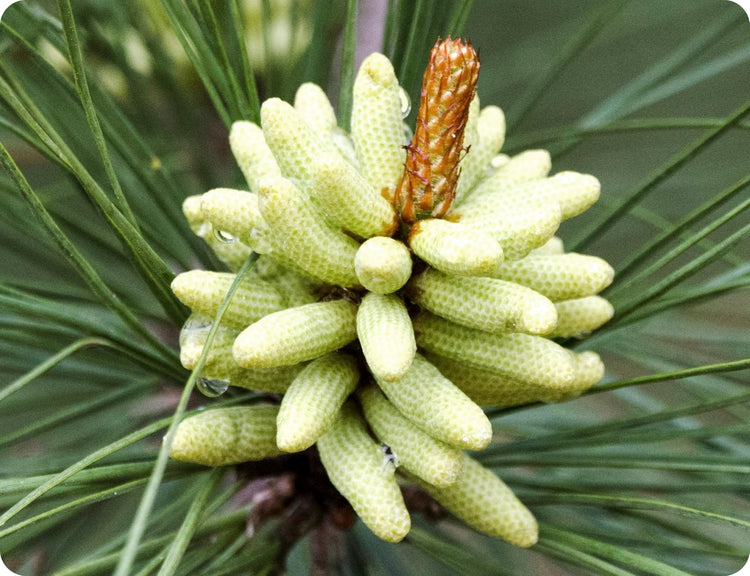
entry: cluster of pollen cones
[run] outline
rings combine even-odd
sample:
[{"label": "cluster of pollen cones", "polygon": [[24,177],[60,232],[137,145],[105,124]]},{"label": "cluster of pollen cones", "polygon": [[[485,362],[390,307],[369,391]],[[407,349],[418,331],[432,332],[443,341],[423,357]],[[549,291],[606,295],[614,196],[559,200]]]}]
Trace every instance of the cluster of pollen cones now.
[{"label": "cluster of pollen cones", "polygon": [[[601,258],[566,252],[555,234],[561,222],[586,210],[599,198],[600,185],[595,177],[570,171],[550,175],[549,153],[535,149],[510,157],[500,153],[505,133],[504,113],[494,105],[481,109],[475,91],[480,62],[470,44],[451,39],[435,44],[424,79],[418,117],[410,144],[403,120],[402,92],[389,59],[376,53],[365,59],[355,80],[350,134],[337,127],[334,111],[323,91],[313,83],[300,86],[293,105],[272,97],[261,105],[261,124],[235,122],[230,133],[231,148],[250,190],[221,188],[187,199],[182,208],[193,230],[205,239],[231,271],[255,257],[254,267],[241,277],[205,358],[201,376],[209,381],[278,395],[280,402],[204,410],[182,421],[171,450],[173,458],[216,466],[259,460],[316,447],[330,481],[372,531],[384,540],[399,541],[410,531],[410,518],[400,486],[414,483],[473,528],[522,547],[537,542],[537,520],[499,478],[464,451],[480,451],[492,441],[492,426],[481,407],[558,401],[578,395],[601,379],[605,368],[596,352],[572,353],[555,340],[588,333],[612,318],[612,306],[597,294],[612,281],[613,269]],[[214,317],[236,279],[235,273],[194,270],[177,275],[172,285],[175,295],[194,312],[181,331],[181,361],[192,370],[201,358]]]}]

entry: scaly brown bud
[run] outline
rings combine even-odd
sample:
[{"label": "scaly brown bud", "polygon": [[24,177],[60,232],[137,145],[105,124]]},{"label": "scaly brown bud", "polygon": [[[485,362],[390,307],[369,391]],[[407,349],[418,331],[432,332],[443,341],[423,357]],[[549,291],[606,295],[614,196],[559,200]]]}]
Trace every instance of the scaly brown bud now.
[{"label": "scaly brown bud", "polygon": [[459,172],[459,162],[463,149],[463,140],[470,104],[474,96],[480,67],[477,53],[469,43],[464,44],[461,39],[454,40],[438,41],[432,49],[429,62],[423,78],[420,106],[412,142],[406,147],[407,153],[404,173],[396,191],[394,202],[403,222],[410,224],[425,218],[441,218],[451,206],[455,193]]}]

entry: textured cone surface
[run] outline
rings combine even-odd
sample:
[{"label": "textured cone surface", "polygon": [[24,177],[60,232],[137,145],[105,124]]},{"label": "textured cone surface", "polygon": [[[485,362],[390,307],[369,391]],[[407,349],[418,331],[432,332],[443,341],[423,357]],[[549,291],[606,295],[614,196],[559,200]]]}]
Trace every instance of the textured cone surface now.
[{"label": "textured cone surface", "polygon": [[280,311],[265,317],[251,325],[239,334],[234,343],[233,352],[236,363],[245,368],[264,368],[296,364],[339,349],[356,338],[356,304],[343,300],[337,300],[310,304]]},{"label": "textured cone surface", "polygon": [[281,394],[285,393],[295,378],[304,367],[304,364],[296,364],[291,366],[285,366],[269,368],[249,369],[243,369],[238,366],[229,373],[228,379],[231,386],[257,391]]},{"label": "textured cone surface", "polygon": [[551,238],[543,245],[535,249],[529,254],[534,255],[547,255],[564,254],[564,246],[563,242],[561,238],[555,236]]},{"label": "textured cone surface", "polygon": [[[598,199],[600,191],[599,181],[593,176],[570,171],[566,171],[547,178],[524,181],[515,185],[511,185],[495,174],[479,185],[469,201],[464,205],[464,209],[471,207],[479,210],[482,206],[488,209],[497,204],[532,202],[553,203],[559,205],[561,212],[561,219],[565,220],[577,215],[589,208]],[[504,167],[497,172],[502,172]]]},{"label": "textured cone surface", "polygon": [[411,227],[409,234],[409,245],[418,256],[435,268],[449,274],[487,276],[494,272],[503,260],[503,251],[499,243],[486,233],[441,219],[426,219],[418,222]]},{"label": "textured cone surface", "polygon": [[[480,405],[512,406],[529,402],[556,402],[577,396],[603,378],[604,365],[596,352],[573,353],[548,338],[581,336],[612,317],[612,306],[596,294],[612,281],[612,268],[601,259],[566,253],[555,235],[562,221],[583,212],[599,198],[600,184],[593,176],[567,171],[549,177],[550,153],[536,149],[510,157],[500,152],[505,136],[505,117],[497,106],[481,107],[475,92],[480,62],[470,44],[451,40],[435,43],[425,75],[413,141],[407,144],[404,95],[389,59],[376,53],[365,60],[355,80],[350,135],[338,127],[333,107],[320,87],[307,83],[298,88],[293,106],[274,97],[261,106],[261,127],[247,121],[233,123],[229,144],[251,191],[220,188],[185,200],[183,210],[192,230],[234,271],[256,252],[255,270],[238,287],[199,376],[252,390],[284,395],[280,407],[253,407],[252,418],[215,410],[207,421],[188,419],[182,424],[174,456],[218,466],[317,447],[330,479],[364,521],[381,538],[396,543],[407,534],[411,522],[393,473],[399,465],[458,516],[482,531],[523,547],[537,541],[536,521],[497,477],[460,451],[483,449],[492,439],[492,427]],[[173,292],[195,311],[180,333],[181,362],[191,369],[200,361],[212,320],[235,276],[196,270],[176,277]],[[362,380],[356,399],[347,399]]]},{"label": "textured cone surface", "polygon": [[554,304],[546,298],[530,289],[511,282],[487,278],[451,276],[435,270],[428,269],[409,283],[411,299],[425,309],[451,321],[469,327],[492,332],[524,332],[534,334],[546,334],[555,327],[557,320],[557,312]]},{"label": "textured cone surface", "polygon": [[367,421],[379,439],[390,448],[403,468],[427,482],[439,486],[447,486],[453,484],[458,477],[462,462],[461,451],[434,438],[425,432],[400,413],[388,400],[376,386],[370,385],[358,392]]},{"label": "textured cone surface", "polygon": [[397,542],[403,539],[410,529],[410,518],[394,475],[394,469],[379,445],[372,440],[355,408],[349,404],[344,406],[330,430],[320,438],[317,444],[321,460],[333,485],[347,499],[363,522],[381,539],[391,542]]},{"label": "textured cone surface", "polygon": [[471,45],[449,39],[438,43],[432,49],[429,62],[423,78],[420,105],[414,136],[408,147],[404,172],[396,192],[395,203],[403,221],[409,223],[429,217],[442,217],[450,208],[454,198],[459,172],[459,162],[463,149],[463,140],[470,104],[474,97],[479,70],[478,56]]},{"label": "textured cone surface", "polygon": [[[215,334],[201,371],[201,376],[212,378],[227,379],[237,367],[232,354],[232,345],[239,331],[221,324]],[[182,327],[179,338],[180,348],[180,361],[184,368],[191,370],[198,364],[214,318],[196,314],[192,314]]]},{"label": "textured cone surface", "polygon": [[327,142],[331,142],[344,159],[356,167],[357,162],[353,144],[348,136],[338,127],[335,112],[323,89],[312,83],[305,83],[300,86],[295,95],[294,107],[302,119],[314,133]]},{"label": "textured cone surface", "polygon": [[321,283],[299,274],[293,270],[282,265],[273,258],[266,255],[262,255],[256,260],[255,269],[259,276],[274,286],[284,299],[285,307],[290,308],[319,301],[321,294]]},{"label": "textured cone surface", "polygon": [[536,291],[555,301],[575,299],[597,294],[612,282],[614,274],[612,267],[601,258],[573,253],[529,256],[519,261],[503,263],[495,272],[494,277],[519,283]]},{"label": "textured cone surface", "polygon": [[340,408],[348,396],[355,388],[359,378],[356,362],[351,356],[338,353],[333,353],[312,361],[297,376],[283,397],[277,420],[277,446],[288,453],[301,451],[313,445],[321,435],[329,429],[336,417]]},{"label": "textured cone surface", "polygon": [[402,288],[411,276],[412,268],[411,254],[406,246],[401,242],[392,238],[377,236],[369,239],[362,243],[355,256],[355,272],[361,284],[369,291],[380,294],[389,294]]},{"label": "textured cone surface", "polygon": [[403,415],[432,436],[455,447],[473,450],[480,450],[486,447],[491,440],[492,434],[491,424],[482,410],[426,360],[417,353],[409,370],[401,379],[390,381],[377,379],[378,384],[387,397]]},{"label": "textured cone surface", "polygon": [[229,136],[231,150],[251,190],[257,192],[261,180],[266,177],[277,177],[281,175],[279,167],[271,151],[266,142],[264,134],[260,127],[250,121],[238,121],[233,124]]},{"label": "textured cone surface", "polygon": [[[213,318],[219,309],[236,276],[232,274],[198,270],[193,270],[177,275],[171,285],[171,289],[181,302],[190,308],[193,312]],[[222,324],[240,329],[269,314],[284,309],[283,298],[272,285],[259,279],[257,276],[249,275],[241,280],[222,318]]]},{"label": "textured cone surface", "polygon": [[467,455],[463,454],[463,466],[457,482],[450,486],[441,488],[420,482],[424,489],[453,514],[477,530],[520,547],[528,547],[534,545],[538,538],[538,525],[533,515],[503,482],[491,471],[485,468]]},{"label": "textured cone surface", "polygon": [[[461,164],[461,173],[456,194],[456,203],[485,175],[485,171],[494,157],[498,154],[504,142],[505,134],[505,117],[501,109],[495,106],[487,106],[478,113],[475,142],[465,139],[465,144],[468,151]],[[471,115],[468,121],[471,122]]]},{"label": "textured cone surface", "polygon": [[347,230],[360,237],[367,238],[374,236],[390,236],[397,228],[397,216],[390,202],[380,195],[355,168],[340,158],[329,155],[320,157],[313,166],[311,184],[312,192],[322,205],[327,215],[334,221]]},{"label": "textured cone surface", "polygon": [[312,167],[316,156],[321,153],[337,154],[336,149],[330,141],[319,136],[303,119],[298,111],[288,103],[278,98],[272,98],[265,101],[261,107],[261,123],[265,139],[277,162],[283,176],[305,183],[310,181]]},{"label": "textured cone surface", "polygon": [[206,243],[221,261],[225,263],[231,270],[236,271],[240,269],[252,251],[250,247],[240,241],[226,242],[219,239],[213,225],[208,220],[202,209],[202,195],[194,195],[185,199],[182,205],[182,210],[192,231]]},{"label": "textured cone surface", "polygon": [[549,398],[564,394],[564,390],[557,388],[515,380],[505,375],[489,369],[482,369],[469,366],[456,360],[433,354],[427,354],[428,360],[436,366],[444,376],[451,380],[457,387],[476,403],[481,406],[512,406],[541,401],[549,401]]},{"label": "textured cone surface", "polygon": [[256,193],[225,188],[217,188],[203,194],[201,198],[201,205],[204,213],[215,228],[238,238],[244,243],[250,246],[257,244],[257,237],[259,233],[267,232],[267,228],[259,209],[259,199]]},{"label": "textured cone surface", "polygon": [[412,364],[416,351],[416,344],[410,318],[405,303],[396,295],[384,295],[369,293],[363,299],[357,311],[357,334],[369,369],[376,378],[394,380],[404,376]]},{"label": "textured cone surface", "polygon": [[276,419],[279,407],[268,405],[253,405],[214,409],[205,411],[188,417],[179,423],[169,456],[175,459],[210,466],[220,466],[262,459],[275,456],[281,453],[276,444]]},{"label": "textured cone surface", "polygon": [[311,128],[313,132],[320,134],[328,134],[336,128],[337,124],[335,112],[327,96],[320,86],[309,82],[301,85],[296,91],[294,101],[294,107],[306,124]]},{"label": "textured cone surface", "polygon": [[518,260],[527,255],[530,251],[543,245],[555,234],[561,224],[561,211],[558,202],[543,200],[530,200],[514,197],[499,202],[487,203],[472,202],[463,205],[449,217],[468,227],[486,234],[495,239],[502,247],[505,260]]},{"label": "textured cone surface", "polygon": [[607,300],[599,296],[589,296],[583,298],[563,301],[555,303],[558,313],[558,323],[549,337],[566,337],[579,336],[590,332],[598,328],[610,320],[614,313],[614,308]]},{"label": "textured cone surface", "polygon": [[576,353],[568,351],[573,362],[574,370],[574,378],[570,385],[564,390],[559,390],[551,391],[540,399],[546,402],[554,402],[571,399],[578,396],[583,392],[599,382],[604,377],[605,367],[599,355],[591,351],[587,351],[580,353]]},{"label": "textured cone surface", "polygon": [[522,183],[536,180],[546,177],[551,167],[551,158],[547,150],[531,150],[522,152],[511,158],[507,158],[487,176],[479,181],[476,186],[466,191],[457,201],[456,206],[464,207],[473,203],[480,203],[488,196],[517,186]]},{"label": "textured cone surface", "polygon": [[260,210],[271,231],[271,242],[297,266],[312,276],[325,282],[347,287],[353,287],[359,285],[354,266],[354,259],[359,245],[355,240],[329,225],[308,198],[291,182],[282,178],[264,180],[261,185]]},{"label": "textured cone surface", "polygon": [[383,54],[372,54],[364,60],[355,79],[351,121],[352,137],[355,143],[356,153],[364,176],[374,189],[385,196],[387,200],[392,200],[395,187],[401,178],[405,157],[404,145],[405,141],[401,110],[400,88],[391,62]]},{"label": "textured cone surface", "polygon": [[565,389],[570,385],[574,377],[574,367],[568,351],[552,341],[542,337],[518,333],[502,334],[495,334],[462,326],[428,313],[421,313],[413,321],[416,338],[418,346],[430,352],[458,360],[476,368],[493,370],[510,378],[537,385]]}]

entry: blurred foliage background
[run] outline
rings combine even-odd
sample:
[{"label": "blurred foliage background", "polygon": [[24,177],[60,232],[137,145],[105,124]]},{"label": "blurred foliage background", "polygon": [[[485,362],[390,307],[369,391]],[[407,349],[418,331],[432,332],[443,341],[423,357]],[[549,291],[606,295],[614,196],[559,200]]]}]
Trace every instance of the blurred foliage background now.
[{"label": "blurred foliage background", "polygon": [[[750,22],[739,6],[726,0],[478,0],[466,2],[407,0],[264,0],[251,7],[239,0],[127,0],[21,1],[4,13],[0,30],[0,137],[4,170],[0,172],[0,503],[0,555],[19,574],[273,574],[286,564],[290,574],[597,574],[721,575],[736,572],[750,553],[748,369],[750,365],[749,163]],[[244,185],[228,149],[227,129],[236,118],[257,119],[258,102],[275,95],[290,101],[299,83],[313,80],[326,88],[346,126],[347,94],[357,59],[376,49],[389,55],[413,103],[417,103],[422,70],[434,39],[451,33],[469,38],[481,52],[480,99],[504,108],[509,123],[506,153],[543,146],[553,153],[553,172],[568,169],[596,174],[604,189],[598,205],[560,229],[567,248],[606,257],[618,273],[607,295],[616,306],[615,320],[590,337],[565,344],[599,351],[609,368],[604,382],[592,392],[570,402],[492,411],[496,443],[477,457],[506,480],[541,520],[540,544],[522,551],[477,534],[454,520],[418,517],[404,545],[384,545],[358,523],[350,532],[285,539],[283,519],[273,519],[252,534],[246,529],[250,505],[241,489],[263,469],[208,471],[165,462],[159,448],[188,376],[176,358],[177,334],[185,313],[167,291],[172,273],[198,266],[217,269],[221,266],[189,229],[179,209],[183,198],[217,186]],[[193,393],[187,408],[245,401],[252,395],[231,393],[214,400]]]}]

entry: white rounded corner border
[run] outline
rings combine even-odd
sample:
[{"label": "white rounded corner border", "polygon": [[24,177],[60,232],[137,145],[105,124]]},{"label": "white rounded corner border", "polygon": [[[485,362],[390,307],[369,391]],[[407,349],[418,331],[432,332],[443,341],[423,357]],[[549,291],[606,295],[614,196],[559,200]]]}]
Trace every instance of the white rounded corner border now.
[{"label": "white rounded corner border", "polygon": [[747,563],[738,571],[734,573],[729,575],[730,576],[750,576],[750,558],[749,556]]},{"label": "white rounded corner border", "polygon": [[20,575],[16,573],[9,570],[4,564],[2,560],[2,558],[0,558],[0,576],[20,576]]},{"label": "white rounded corner border", "polygon": [[728,0],[736,4],[742,8],[745,12],[748,17],[748,18],[750,22],[750,0]]},{"label": "white rounded corner border", "polygon": [[0,17],[1,19],[3,15],[7,9],[9,7],[13,4],[20,0],[0,0]]}]

